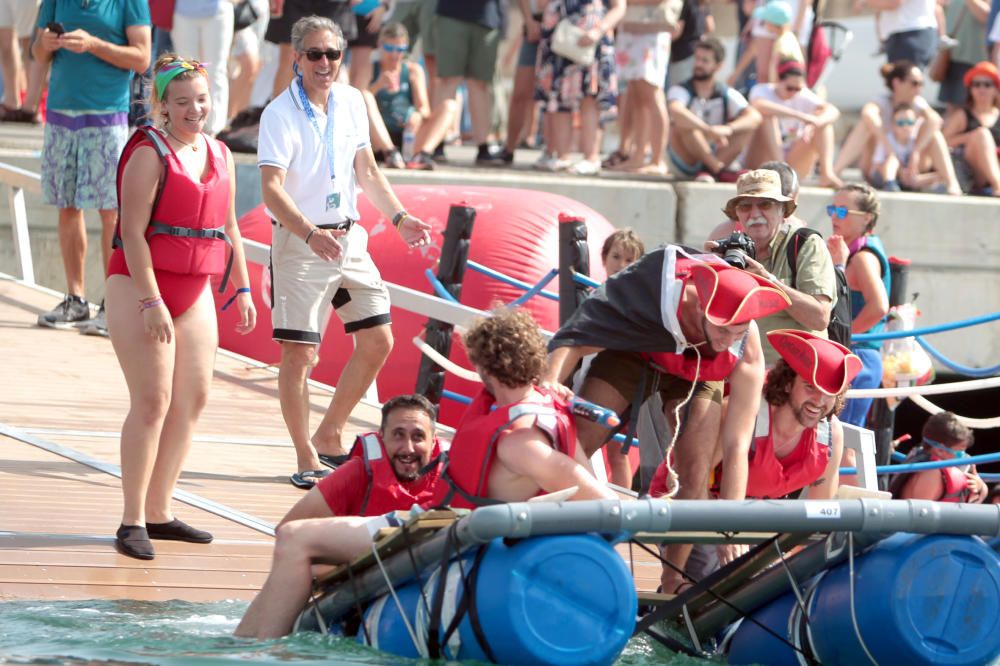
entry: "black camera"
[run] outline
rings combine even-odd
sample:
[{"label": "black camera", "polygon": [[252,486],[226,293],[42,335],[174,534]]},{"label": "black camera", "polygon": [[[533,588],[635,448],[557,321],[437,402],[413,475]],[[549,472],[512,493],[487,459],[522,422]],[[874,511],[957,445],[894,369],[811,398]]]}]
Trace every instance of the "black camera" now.
[{"label": "black camera", "polygon": [[746,257],[755,258],[755,244],[752,238],[742,232],[737,231],[730,234],[727,238],[716,241],[716,246],[713,251],[722,255],[724,260],[730,265],[737,268],[745,270],[747,267]]}]

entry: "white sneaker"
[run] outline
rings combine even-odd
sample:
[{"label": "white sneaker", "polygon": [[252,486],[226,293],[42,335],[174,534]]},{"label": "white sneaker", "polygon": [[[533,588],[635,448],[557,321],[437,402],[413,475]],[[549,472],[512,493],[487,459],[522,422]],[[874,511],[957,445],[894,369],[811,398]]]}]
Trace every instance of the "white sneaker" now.
[{"label": "white sneaker", "polygon": [[597,175],[601,172],[601,164],[599,160],[588,160],[584,159],[577,162],[570,167],[569,172],[576,175],[590,176]]},{"label": "white sneaker", "polygon": [[552,170],[552,166],[557,160],[556,156],[548,151],[544,151],[537,161],[533,164],[533,169],[547,171]]}]

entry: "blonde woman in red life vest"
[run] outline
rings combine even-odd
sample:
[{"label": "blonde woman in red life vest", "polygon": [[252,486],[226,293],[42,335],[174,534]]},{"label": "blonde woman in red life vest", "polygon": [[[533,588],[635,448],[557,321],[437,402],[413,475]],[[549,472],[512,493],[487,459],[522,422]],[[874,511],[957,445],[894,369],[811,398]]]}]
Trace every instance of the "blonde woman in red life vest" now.
[{"label": "blonde woman in red life vest", "polygon": [[231,278],[238,317],[237,330],[245,334],[254,329],[256,318],[235,211],[234,160],[225,145],[202,133],[212,105],[205,71],[200,63],[165,54],[154,65],[153,115],[157,126],[137,129],[125,146],[118,168],[119,219],[108,271],[106,306],[109,334],[130,392],[130,409],[121,430],[121,462],[124,509],[115,544],[120,553],[147,561],[155,556],[151,538],[209,543],[213,536],[176,519],[169,502],[192,442],[193,429],[207,400],[218,341],[214,300],[209,277],[221,275],[223,290]]}]

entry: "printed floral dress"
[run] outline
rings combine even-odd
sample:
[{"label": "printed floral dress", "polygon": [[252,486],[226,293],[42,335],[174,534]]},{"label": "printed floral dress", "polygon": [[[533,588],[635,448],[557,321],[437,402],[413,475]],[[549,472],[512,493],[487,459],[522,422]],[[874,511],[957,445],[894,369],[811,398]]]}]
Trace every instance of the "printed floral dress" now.
[{"label": "printed floral dress", "polygon": [[547,112],[574,112],[579,110],[582,100],[586,97],[595,97],[600,110],[607,111],[615,106],[618,89],[613,39],[611,33],[606,33],[596,45],[597,55],[591,65],[579,65],[556,54],[551,49],[551,38],[557,24],[564,18],[568,18],[584,31],[597,26],[608,10],[604,0],[552,0],[547,6],[543,14],[536,72],[536,99],[543,101]]}]

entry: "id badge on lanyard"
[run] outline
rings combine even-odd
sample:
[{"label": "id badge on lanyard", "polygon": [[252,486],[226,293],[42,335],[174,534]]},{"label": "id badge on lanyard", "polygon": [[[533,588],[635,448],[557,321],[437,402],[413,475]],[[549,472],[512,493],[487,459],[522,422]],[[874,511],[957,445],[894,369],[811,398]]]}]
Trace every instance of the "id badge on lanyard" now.
[{"label": "id badge on lanyard", "polygon": [[299,79],[297,88],[300,101],[304,111],[317,134],[322,140],[330,177],[330,193],[326,195],[325,204],[326,210],[338,209],[342,198],[337,188],[334,156],[333,133],[334,102],[332,92],[328,94],[327,107],[327,120],[325,130],[321,133],[315,113],[304,91],[301,79]]}]

